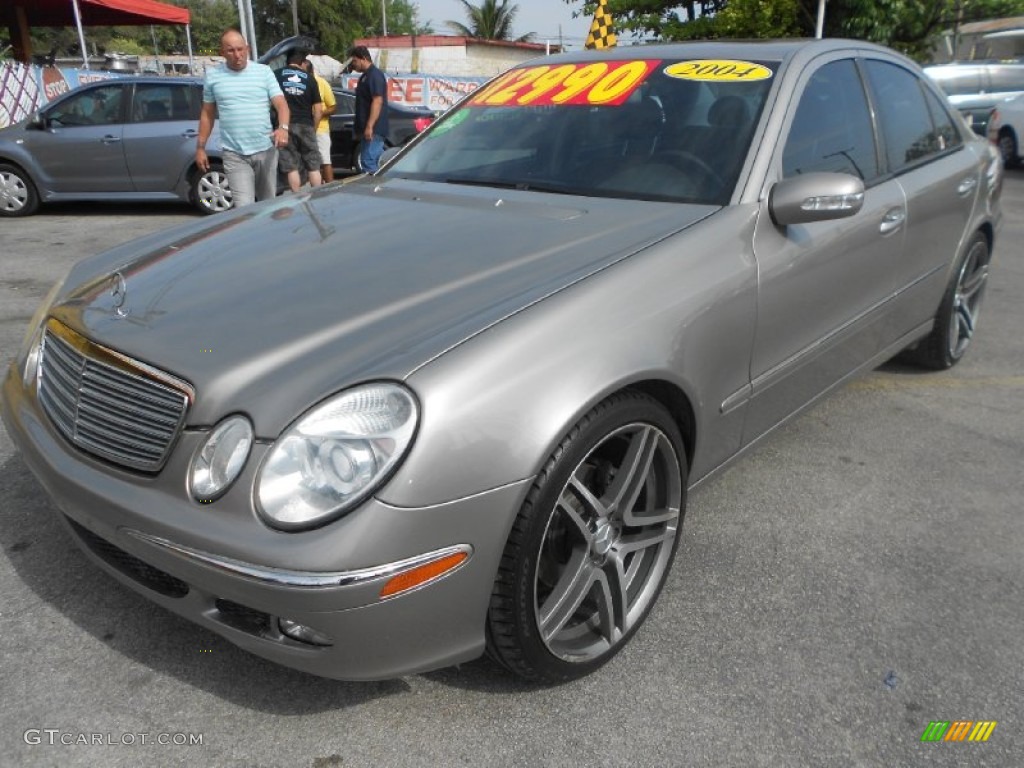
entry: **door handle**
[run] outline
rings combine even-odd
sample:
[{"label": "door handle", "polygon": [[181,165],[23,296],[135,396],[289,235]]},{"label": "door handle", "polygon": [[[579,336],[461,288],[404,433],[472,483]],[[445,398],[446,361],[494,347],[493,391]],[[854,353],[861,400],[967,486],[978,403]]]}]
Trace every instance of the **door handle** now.
[{"label": "door handle", "polygon": [[901,227],[905,220],[906,214],[904,209],[899,207],[891,209],[885,213],[880,228],[880,232],[884,235],[897,231]]},{"label": "door handle", "polygon": [[100,139],[101,143],[108,144],[118,143],[122,140],[119,136],[109,135],[105,135]]},{"label": "door handle", "polygon": [[198,135],[198,131],[194,129],[186,129],[181,135],[185,138],[189,139],[192,138],[196,138]]},{"label": "door handle", "polygon": [[974,190],[978,183],[976,178],[972,177],[968,177],[960,182],[957,187],[957,192],[958,196],[963,197],[967,196]]}]

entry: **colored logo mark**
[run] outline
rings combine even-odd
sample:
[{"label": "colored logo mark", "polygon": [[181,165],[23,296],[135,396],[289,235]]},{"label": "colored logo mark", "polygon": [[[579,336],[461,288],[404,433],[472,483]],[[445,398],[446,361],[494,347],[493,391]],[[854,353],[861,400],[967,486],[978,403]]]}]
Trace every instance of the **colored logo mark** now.
[{"label": "colored logo mark", "polygon": [[923,732],[920,741],[925,742],[936,742],[940,741],[955,742],[969,741],[974,742],[983,742],[988,740],[997,725],[997,721],[931,721]]}]

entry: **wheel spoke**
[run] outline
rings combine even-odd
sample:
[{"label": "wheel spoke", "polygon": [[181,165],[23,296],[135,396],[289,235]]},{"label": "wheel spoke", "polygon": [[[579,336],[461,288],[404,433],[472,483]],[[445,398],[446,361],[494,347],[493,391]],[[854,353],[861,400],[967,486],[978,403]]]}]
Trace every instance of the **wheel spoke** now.
[{"label": "wheel spoke", "polygon": [[984,286],[987,280],[988,274],[988,269],[987,265],[982,265],[973,272],[961,285],[960,296],[965,301],[972,299],[977,295]]},{"label": "wheel spoke", "polygon": [[599,587],[596,591],[597,604],[596,609],[601,635],[610,646],[618,642],[628,628],[626,624],[628,606],[627,585],[622,560],[612,556],[596,574],[595,580]]},{"label": "wheel spoke", "polygon": [[672,541],[676,530],[670,526],[659,526],[659,527],[646,529],[639,532],[623,535],[612,549],[621,558],[632,552],[637,552]]},{"label": "wheel spoke", "polygon": [[583,480],[575,474],[570,480],[568,485],[579,499],[591,516],[596,517],[607,517],[611,512],[600,499],[595,496],[587,486]]},{"label": "wheel spoke", "polygon": [[958,331],[957,335],[958,339],[968,340],[973,336],[974,328],[974,317],[968,305],[964,302],[959,302],[956,307],[957,327]]},{"label": "wheel spoke", "polygon": [[570,560],[554,588],[538,611],[539,629],[545,641],[549,643],[575,613],[589,592],[594,581],[595,569],[586,552],[577,549],[573,553]]},{"label": "wheel spoke", "polygon": [[593,537],[593,534],[587,522],[581,515],[573,502],[574,498],[564,493],[562,497],[557,504],[556,509],[564,515],[571,524],[572,530],[579,534],[583,541],[583,545],[586,549],[590,548]]},{"label": "wheel spoke", "polygon": [[644,426],[633,435],[627,450],[606,495],[611,500],[607,505],[612,516],[621,519],[630,513],[647,481],[658,442],[657,436],[650,427]]}]

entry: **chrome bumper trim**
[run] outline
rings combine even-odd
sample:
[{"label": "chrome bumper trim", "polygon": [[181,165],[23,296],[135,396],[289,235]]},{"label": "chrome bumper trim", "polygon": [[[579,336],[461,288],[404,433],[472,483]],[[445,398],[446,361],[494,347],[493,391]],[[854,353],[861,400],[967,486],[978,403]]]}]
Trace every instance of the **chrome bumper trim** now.
[{"label": "chrome bumper trim", "polygon": [[463,553],[467,555],[466,559],[453,570],[463,567],[473,554],[473,547],[468,544],[459,544],[425,553],[399,561],[371,567],[346,571],[328,572],[296,571],[255,565],[230,558],[214,555],[174,543],[168,540],[132,529],[122,528],[122,532],[140,541],[163,548],[182,556],[229,573],[280,586],[311,588],[340,587],[356,586],[379,580],[383,580],[405,571],[454,554]]}]

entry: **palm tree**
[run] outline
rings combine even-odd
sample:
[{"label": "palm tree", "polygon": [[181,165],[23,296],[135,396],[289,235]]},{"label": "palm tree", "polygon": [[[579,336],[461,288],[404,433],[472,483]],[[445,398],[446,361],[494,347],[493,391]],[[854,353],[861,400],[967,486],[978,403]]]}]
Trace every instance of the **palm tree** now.
[{"label": "palm tree", "polygon": [[[456,21],[446,20],[445,24],[458,35],[477,38],[496,40],[511,40],[512,24],[518,9],[517,5],[510,5],[508,0],[501,0],[500,5],[497,0],[482,0],[481,5],[475,6],[467,0],[459,0],[463,6],[469,22],[469,26]],[[527,42],[533,37],[535,33],[529,33],[514,39],[518,42]]]}]

